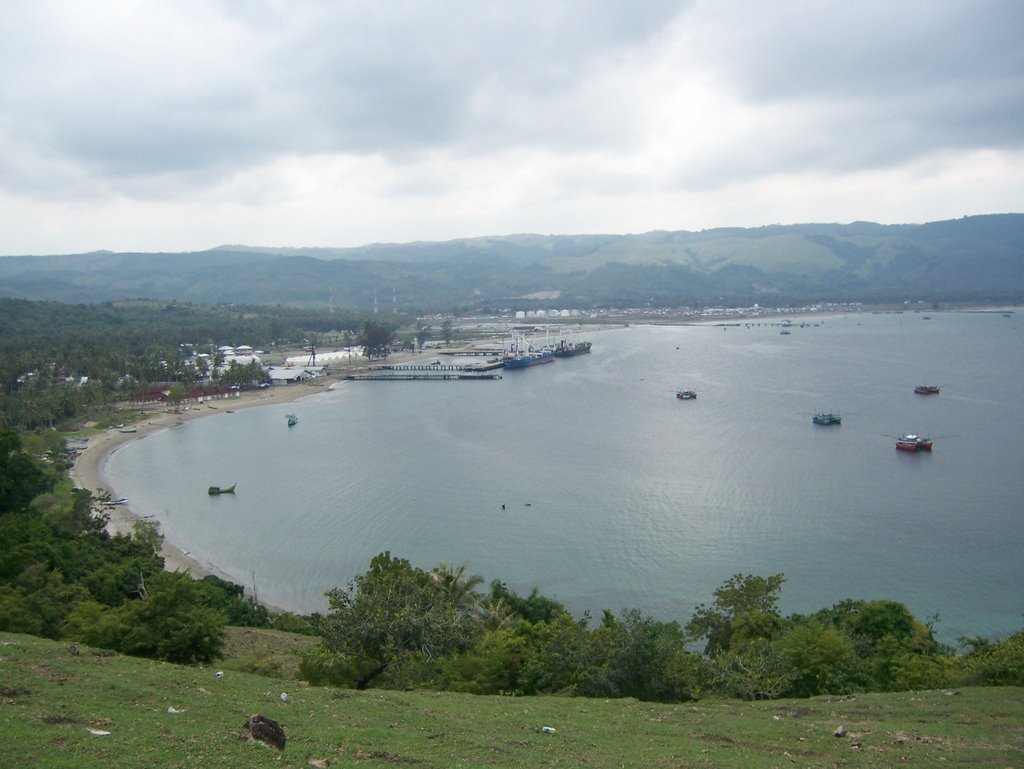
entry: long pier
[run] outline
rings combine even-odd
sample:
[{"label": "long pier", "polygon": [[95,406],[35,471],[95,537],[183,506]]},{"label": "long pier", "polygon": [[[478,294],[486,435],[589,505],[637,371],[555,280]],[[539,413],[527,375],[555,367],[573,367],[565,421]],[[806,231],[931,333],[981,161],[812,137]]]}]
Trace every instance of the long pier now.
[{"label": "long pier", "polygon": [[458,380],[487,380],[502,379],[501,374],[491,370],[471,370],[460,367],[431,367],[397,367],[370,372],[363,374],[354,374],[347,378],[355,380],[397,381],[435,381]]},{"label": "long pier", "polygon": [[499,360],[483,364],[457,365],[444,365],[437,362],[430,364],[419,364],[385,365],[380,368],[392,371],[455,371],[476,372],[491,371],[502,368],[504,364]]}]

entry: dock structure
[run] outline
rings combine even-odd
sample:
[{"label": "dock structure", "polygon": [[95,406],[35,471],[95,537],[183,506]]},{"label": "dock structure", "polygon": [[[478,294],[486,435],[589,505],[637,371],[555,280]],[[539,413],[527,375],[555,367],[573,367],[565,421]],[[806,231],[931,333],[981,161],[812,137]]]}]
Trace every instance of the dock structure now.
[{"label": "dock structure", "polygon": [[427,364],[415,364],[385,365],[380,368],[385,370],[398,371],[455,371],[476,372],[491,371],[503,368],[503,361],[496,360],[483,364],[455,365],[443,365],[438,362]]},{"label": "dock structure", "polygon": [[442,350],[437,351],[439,355],[451,356],[501,357],[504,353],[504,349],[498,349],[463,348],[464,349]]},{"label": "dock structure", "polygon": [[351,375],[347,378],[354,380],[399,381],[435,381],[458,380],[490,380],[501,379],[502,375],[492,370],[472,370],[460,367],[431,367],[398,367]]}]

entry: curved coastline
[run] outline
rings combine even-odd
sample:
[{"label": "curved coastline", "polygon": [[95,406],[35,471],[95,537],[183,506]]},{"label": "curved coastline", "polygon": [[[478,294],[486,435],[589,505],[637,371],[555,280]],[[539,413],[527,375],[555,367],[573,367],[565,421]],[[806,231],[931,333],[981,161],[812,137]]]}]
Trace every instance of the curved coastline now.
[{"label": "curved coastline", "polygon": [[[298,384],[258,391],[241,393],[236,399],[218,401],[216,405],[200,403],[178,413],[167,411],[162,407],[134,425],[136,432],[125,433],[112,429],[90,436],[88,446],[83,450],[68,474],[76,487],[87,490],[98,496],[107,493],[112,499],[119,496],[107,481],[104,471],[108,458],[126,444],[188,421],[221,412],[289,402],[324,391],[327,387],[323,379],[315,384]],[[196,579],[211,575],[233,581],[232,577],[221,572],[215,565],[195,558],[165,538],[162,553],[166,571],[189,571]],[[109,518],[107,529],[110,534],[131,535],[136,522],[149,518],[143,511],[133,509],[130,504],[106,507]],[[328,379],[332,385],[336,383],[337,377]]]}]

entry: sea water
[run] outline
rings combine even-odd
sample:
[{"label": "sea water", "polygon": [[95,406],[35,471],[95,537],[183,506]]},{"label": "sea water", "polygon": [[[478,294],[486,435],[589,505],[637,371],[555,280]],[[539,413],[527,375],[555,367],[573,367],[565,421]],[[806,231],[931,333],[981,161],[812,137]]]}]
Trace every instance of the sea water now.
[{"label": "sea water", "polygon": [[[660,619],[685,621],[732,574],[786,574],[781,603],[784,612],[812,612],[847,598],[900,600],[922,619],[936,618],[939,636],[1004,635],[1021,629],[1024,609],[1024,329],[1017,314],[909,313],[806,317],[786,335],[770,323],[634,327],[590,334],[594,352],[482,381],[349,382],[294,403],[217,414],[160,432],[119,449],[104,468],[115,495],[129,496],[134,512],[155,517],[168,539],[252,590],[266,603],[301,612],[326,611],[324,592],[365,571],[372,556],[386,550],[423,568],[468,562],[468,570],[527,594],[534,586],[578,615],[633,607]],[[895,438],[906,431],[932,437],[934,452],[896,452]],[[811,423],[814,411],[839,411],[843,424],[825,427]],[[209,497],[207,486],[238,483],[235,495]],[[939,384],[940,395],[915,395],[917,384]],[[697,400],[677,400],[676,389],[697,390]],[[286,413],[299,415],[297,426],[287,427]]]}]

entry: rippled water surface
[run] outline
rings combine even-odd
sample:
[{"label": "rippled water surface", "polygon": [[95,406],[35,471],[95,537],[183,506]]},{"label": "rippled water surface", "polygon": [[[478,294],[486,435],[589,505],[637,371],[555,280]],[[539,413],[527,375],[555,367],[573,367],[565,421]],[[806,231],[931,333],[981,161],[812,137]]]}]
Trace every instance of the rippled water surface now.
[{"label": "rippled water surface", "polygon": [[[813,611],[849,597],[900,599],[923,619],[937,613],[943,638],[1018,631],[1024,609],[1024,406],[1024,334],[1018,314],[905,314],[815,318],[784,336],[773,326],[638,327],[592,334],[593,353],[479,382],[352,382],[291,404],[216,414],[129,444],[110,457],[105,470],[110,484],[138,513],[155,515],[168,538],[257,592],[267,602],[303,612],[326,610],[323,593],[364,571],[373,555],[385,549],[422,567],[468,561],[471,570],[526,594],[534,586],[578,613],[634,607],[660,618],[684,621],[732,573],[785,573],[784,611]],[[936,443],[931,455],[896,452],[893,437],[903,431],[930,435]],[[814,410],[839,410],[843,425],[824,428],[811,423]],[[238,482],[234,496],[208,497],[207,485]],[[938,396],[915,396],[913,386],[924,383],[941,385]],[[679,387],[698,391],[695,402],[675,399]],[[284,416],[293,411],[301,421],[289,430]]]}]

